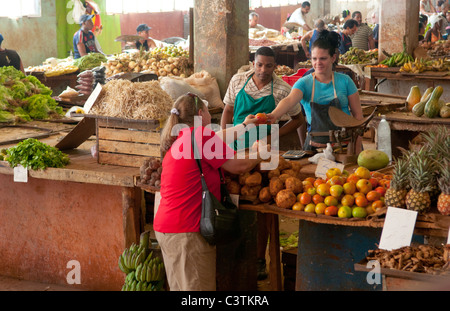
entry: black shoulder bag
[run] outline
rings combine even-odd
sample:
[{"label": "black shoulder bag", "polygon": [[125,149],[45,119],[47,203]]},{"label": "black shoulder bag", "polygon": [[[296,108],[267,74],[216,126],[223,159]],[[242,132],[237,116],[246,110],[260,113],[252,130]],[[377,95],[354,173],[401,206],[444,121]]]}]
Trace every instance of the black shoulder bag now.
[{"label": "black shoulder bag", "polygon": [[219,167],[219,172],[221,179],[221,202],[216,198],[213,193],[209,192],[202,169],[198,150],[194,135],[195,128],[191,135],[192,145],[194,152],[195,159],[200,170],[200,174],[202,185],[202,210],[200,224],[200,233],[210,245],[227,244],[237,239],[240,234],[240,229],[237,208],[235,204],[232,201],[223,179],[222,173]]}]

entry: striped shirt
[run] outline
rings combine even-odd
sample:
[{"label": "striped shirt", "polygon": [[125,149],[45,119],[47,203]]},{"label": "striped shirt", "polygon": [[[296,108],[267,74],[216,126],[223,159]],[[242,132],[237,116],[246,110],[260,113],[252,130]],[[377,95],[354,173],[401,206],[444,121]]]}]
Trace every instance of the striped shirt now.
[{"label": "striped shirt", "polygon": [[362,24],[358,26],[357,30],[351,38],[352,38],[352,46],[366,51],[369,50],[369,43],[368,38],[373,35],[373,32],[371,28],[366,24]]},{"label": "striped shirt", "polygon": [[[228,88],[223,101],[225,105],[229,105],[234,107],[235,98],[244,86],[246,82],[255,71],[253,70],[235,74],[230,81]],[[291,90],[291,87],[274,73],[273,74],[273,94],[276,106],[283,99],[288,96]],[[244,89],[246,93],[254,99],[258,99],[272,94],[272,83],[269,83],[259,90],[252,79],[250,79]],[[295,116],[302,112],[300,104],[297,104],[285,115],[279,119],[283,121],[290,120],[290,116]]]}]

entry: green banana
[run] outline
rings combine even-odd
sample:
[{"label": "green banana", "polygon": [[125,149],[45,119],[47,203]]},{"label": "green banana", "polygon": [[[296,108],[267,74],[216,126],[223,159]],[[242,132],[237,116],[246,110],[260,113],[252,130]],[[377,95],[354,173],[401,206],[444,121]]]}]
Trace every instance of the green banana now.
[{"label": "green banana", "polygon": [[149,254],[144,262],[146,264],[151,260],[153,253],[153,251],[151,251],[150,254]]},{"label": "green banana", "polygon": [[139,282],[140,279],[140,275],[142,268],[142,264],[139,264],[136,268],[135,272],[136,278]]},{"label": "green banana", "polygon": [[141,277],[142,281],[146,281],[146,278],[148,267],[147,265],[143,265],[142,273]]},{"label": "green banana", "polygon": [[120,254],[118,264],[121,271],[125,273],[126,274],[127,274],[131,271],[125,266],[124,262],[124,258],[122,254],[121,256]]},{"label": "green banana", "polygon": [[152,277],[151,276],[151,270],[150,265],[147,265],[146,277],[146,281],[149,282],[150,282]]}]

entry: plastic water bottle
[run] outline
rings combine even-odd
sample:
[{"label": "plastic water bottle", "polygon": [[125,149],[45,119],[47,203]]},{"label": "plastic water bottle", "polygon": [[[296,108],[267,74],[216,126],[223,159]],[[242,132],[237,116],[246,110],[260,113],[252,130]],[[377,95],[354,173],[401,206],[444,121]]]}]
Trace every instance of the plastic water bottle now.
[{"label": "plastic water bottle", "polygon": [[392,161],[391,139],[391,132],[389,124],[386,119],[385,115],[382,115],[382,118],[378,126],[377,133],[377,149],[384,152],[388,155],[390,161]]}]

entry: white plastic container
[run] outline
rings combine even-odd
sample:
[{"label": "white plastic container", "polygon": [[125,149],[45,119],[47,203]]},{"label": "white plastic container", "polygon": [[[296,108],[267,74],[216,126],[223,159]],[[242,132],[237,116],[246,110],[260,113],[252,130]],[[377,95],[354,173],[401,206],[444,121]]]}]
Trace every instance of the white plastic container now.
[{"label": "white plastic container", "polygon": [[385,115],[381,115],[382,118],[378,126],[377,133],[377,149],[384,152],[388,155],[390,161],[392,161],[391,137],[391,130],[388,122],[385,117]]}]

